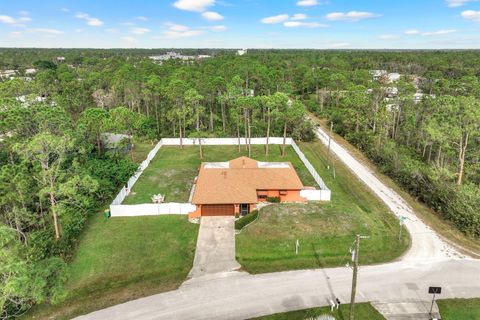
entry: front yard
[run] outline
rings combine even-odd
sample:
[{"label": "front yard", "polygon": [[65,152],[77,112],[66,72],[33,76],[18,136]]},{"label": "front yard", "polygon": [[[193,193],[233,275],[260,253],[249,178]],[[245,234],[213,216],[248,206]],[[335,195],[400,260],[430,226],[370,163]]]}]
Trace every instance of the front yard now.
[{"label": "front yard", "polygon": [[[257,318],[254,320],[299,320],[312,319],[321,315],[330,315],[334,317],[338,320],[348,320],[350,313],[350,304],[345,304],[340,306],[338,310],[336,309],[332,312],[330,312],[330,307],[314,308],[275,314],[271,315]],[[355,319],[364,320],[384,320],[385,318],[369,303],[361,303],[355,305]]]},{"label": "front yard", "polygon": [[189,223],[186,216],[173,215],[142,217],[112,218],[107,221],[99,214],[90,219],[81,239],[79,247],[73,260],[68,267],[67,296],[66,300],[57,305],[40,305],[27,315],[27,318],[38,319],[52,318],[59,319],[68,319],[73,316],[89,312],[113,305],[164,291],[176,289],[185,279],[192,266],[198,229],[198,225]]},{"label": "front yard", "polygon": [[[360,264],[370,264],[390,261],[400,256],[409,247],[409,237],[407,232],[403,231],[401,240],[399,240],[399,223],[382,202],[375,196],[345,167],[339,162],[335,162],[336,178],[334,179],[331,171],[327,170],[326,162],[327,156],[325,147],[319,142],[299,143],[300,147],[332,192],[332,201],[324,203],[312,202],[305,204],[278,204],[267,207],[260,211],[258,220],[248,226],[237,236],[236,243],[237,261],[250,273],[260,273],[299,269],[343,266],[350,261],[349,250],[357,233],[371,237],[361,241]],[[295,243],[298,238],[300,244],[299,255],[295,254]]]}]

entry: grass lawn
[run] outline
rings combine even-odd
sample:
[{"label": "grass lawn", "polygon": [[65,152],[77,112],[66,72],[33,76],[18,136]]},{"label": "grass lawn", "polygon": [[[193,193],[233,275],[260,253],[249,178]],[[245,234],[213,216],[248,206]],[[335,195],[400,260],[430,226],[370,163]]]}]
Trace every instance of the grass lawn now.
[{"label": "grass lawn", "polygon": [[26,318],[41,319],[53,317],[57,319],[67,319],[77,315],[106,307],[144,296],[175,289],[184,281],[192,266],[198,229],[198,225],[189,223],[186,216],[164,216],[113,218],[106,221],[99,215],[91,218],[81,238],[79,247],[73,260],[68,266],[67,299],[57,306],[41,305],[28,314]]},{"label": "grass lawn", "polygon": [[[376,165],[373,164],[361,151],[357,149],[342,137],[334,133],[334,140],[345,148],[361,162],[374,172],[376,176],[385,184],[401,195],[414,210],[417,215],[424,222],[435,230],[440,236],[466,254],[480,259],[480,239],[476,239],[468,236],[461,232],[450,222],[445,220],[436,212],[423,203],[418,201],[407,192],[402,189],[398,184],[389,177],[381,173]],[[320,119],[310,113],[311,117],[326,130],[329,130],[325,120]]]},{"label": "grass lawn", "polygon": [[157,143],[156,141],[138,141],[134,139],[133,146],[129,153],[129,156],[132,161],[136,163],[140,163],[146,159],[149,153]]},{"label": "grass lawn", "polygon": [[[349,305],[341,305],[338,310],[334,310],[333,312],[330,312],[330,307],[326,307],[307,309],[282,313],[256,318],[256,320],[303,320],[325,314],[332,315],[337,320],[348,320],[350,314]],[[385,318],[372,307],[370,303],[361,303],[355,305],[355,319],[364,320],[384,320]]]},{"label": "grass lawn", "polygon": [[[267,207],[260,211],[258,220],[244,229],[236,238],[236,251],[237,259],[248,272],[259,273],[299,269],[344,266],[350,259],[349,250],[357,233],[371,237],[361,241],[360,264],[370,264],[390,261],[400,256],[409,247],[409,237],[407,232],[403,232],[402,238],[399,242],[399,223],[384,204],[374,195],[344,166],[339,162],[335,163],[336,179],[326,167],[327,150],[319,141],[308,143],[299,143],[300,147],[332,192],[332,202],[311,202],[307,204],[278,204]],[[298,238],[300,243],[299,255],[295,255],[295,242]]]},{"label": "grass lawn", "polygon": [[455,299],[437,300],[437,304],[440,310],[440,313],[443,320],[476,320],[480,319],[480,298],[475,299]]},{"label": "grass lawn", "polygon": [[[242,156],[249,155],[243,146],[240,153],[237,146],[204,146],[204,160],[199,159],[199,151],[198,147],[188,146],[181,149],[177,146],[164,146],[158,152],[156,156],[151,162],[149,166],[143,173],[132,189],[130,195],[124,200],[123,204],[132,204],[151,203],[151,197],[155,194],[161,193],[166,196],[166,202],[187,202],[194,179],[197,174],[201,162],[210,162],[227,161]],[[264,146],[258,145],[252,146],[252,158],[261,161],[291,161],[297,172],[300,178],[305,185],[316,186],[315,181],[291,147],[287,147],[287,153],[285,157],[281,157],[280,152],[280,146],[276,145],[271,145],[269,149],[269,155],[267,158],[264,153]]]}]

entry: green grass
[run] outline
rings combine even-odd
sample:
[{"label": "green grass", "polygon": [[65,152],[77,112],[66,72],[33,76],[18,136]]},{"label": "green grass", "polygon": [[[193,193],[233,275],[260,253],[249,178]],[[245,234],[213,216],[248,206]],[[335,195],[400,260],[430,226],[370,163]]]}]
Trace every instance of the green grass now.
[{"label": "green grass", "polygon": [[[299,143],[302,150],[332,191],[332,202],[311,202],[307,204],[279,204],[268,206],[260,211],[258,219],[236,237],[236,251],[237,259],[248,272],[255,273],[273,272],[287,270],[344,266],[350,259],[349,250],[357,233],[371,237],[361,241],[360,264],[370,264],[390,261],[400,256],[409,247],[409,237],[407,232],[403,232],[402,240],[398,239],[399,223],[384,204],[375,196],[341,163],[335,163],[336,180],[326,166],[326,148],[319,142]],[[295,255],[295,244],[297,238],[300,243],[299,255]]]},{"label": "green grass", "polygon": [[437,300],[437,304],[440,310],[441,318],[444,320],[476,320],[480,319],[480,298],[475,299],[457,299]]},{"label": "green grass", "polygon": [[[152,195],[160,193],[166,196],[165,201],[170,202],[187,202],[194,179],[198,172],[201,162],[208,162],[227,161],[242,156],[248,155],[247,151],[243,147],[239,153],[237,146],[204,146],[204,160],[199,159],[199,151],[198,147],[185,147],[181,149],[175,146],[164,146],[158,152],[156,156],[151,162],[149,166],[143,173],[132,189],[130,195],[125,199],[124,204],[132,204],[151,203]],[[285,157],[281,157],[280,150],[280,146],[270,146],[268,158],[264,153],[264,146],[252,146],[252,158],[262,161],[291,161],[304,185],[314,186],[315,182],[312,177],[294,151],[291,147],[288,147]]]},{"label": "green grass", "polygon": [[198,229],[198,225],[189,223],[186,216],[165,216],[112,218],[106,221],[99,215],[92,218],[83,234],[79,247],[72,262],[68,267],[68,279],[66,287],[68,294],[66,300],[56,306],[48,305],[39,306],[30,313],[27,317],[38,319],[50,317],[59,318],[67,318],[144,296],[175,289],[184,281],[192,266]]},{"label": "green grass", "polygon": [[[321,315],[326,314],[334,316],[336,320],[348,320],[350,314],[349,305],[341,305],[338,310],[331,312],[329,307],[314,308],[288,312],[284,313],[275,314],[267,316],[256,318],[256,320],[302,320]],[[355,319],[362,320],[384,320],[385,318],[368,303],[355,304]]]},{"label": "green grass", "polygon": [[129,153],[130,158],[133,162],[137,163],[141,163],[143,161],[147,158],[148,154],[151,150],[155,146],[157,142],[143,141],[138,141],[134,139],[133,146]]}]

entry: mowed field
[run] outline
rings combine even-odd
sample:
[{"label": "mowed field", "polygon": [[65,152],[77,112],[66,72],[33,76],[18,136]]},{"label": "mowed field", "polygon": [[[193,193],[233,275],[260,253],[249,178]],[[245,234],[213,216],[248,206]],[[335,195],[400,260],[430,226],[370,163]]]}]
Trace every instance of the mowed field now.
[{"label": "mowed field", "polygon": [[[360,264],[372,264],[390,261],[400,256],[408,247],[410,243],[408,233],[404,230],[399,238],[400,227],[398,221],[383,203],[344,166],[339,162],[334,161],[335,171],[335,179],[332,170],[327,167],[328,154],[326,149],[319,141],[298,144],[332,192],[332,200],[328,202],[311,202],[307,204],[277,204],[261,209],[257,220],[242,230],[236,239],[236,249],[237,259],[244,269],[252,273],[261,273],[300,269],[344,266],[351,259],[349,251],[357,234],[369,236],[361,242]],[[300,244],[298,256],[295,251],[297,238]]]}]

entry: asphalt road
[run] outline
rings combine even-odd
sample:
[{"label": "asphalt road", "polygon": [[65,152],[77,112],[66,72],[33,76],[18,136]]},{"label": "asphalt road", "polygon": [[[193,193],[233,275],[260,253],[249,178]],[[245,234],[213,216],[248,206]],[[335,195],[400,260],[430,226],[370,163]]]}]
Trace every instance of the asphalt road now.
[{"label": "asphalt road", "polygon": [[[226,272],[211,274],[188,280],[177,290],[151,296],[101,310],[78,318],[83,319],[243,319],[264,315],[319,306],[325,306],[332,297],[337,297],[343,302],[348,303],[351,287],[352,270],[346,267],[325,269],[293,271],[255,275],[239,272]],[[401,196],[382,183],[367,167],[359,162],[341,146],[332,140],[331,151],[342,161],[377,195],[385,202],[395,215],[408,217],[404,225],[412,235],[412,245],[408,252],[398,261],[379,265],[360,267],[357,294],[357,302],[376,301],[410,301],[427,300],[432,297],[426,292],[429,286],[443,286],[441,298],[465,298],[480,297],[480,261],[465,257],[445,242],[432,230],[419,219]],[[319,128],[316,134],[324,144],[328,144],[328,134]]]}]

